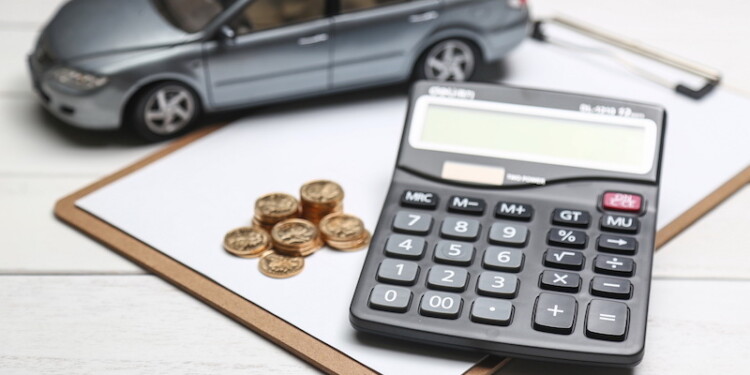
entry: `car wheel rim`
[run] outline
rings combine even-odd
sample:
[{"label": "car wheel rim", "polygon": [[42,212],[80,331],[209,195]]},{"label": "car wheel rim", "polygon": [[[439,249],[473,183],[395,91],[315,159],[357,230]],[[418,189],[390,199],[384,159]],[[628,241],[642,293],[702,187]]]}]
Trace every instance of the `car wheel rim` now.
[{"label": "car wheel rim", "polygon": [[185,88],[180,86],[165,86],[154,93],[150,96],[146,104],[144,116],[145,122],[149,130],[156,134],[163,135],[168,135],[176,133],[186,127],[192,120],[195,114],[195,101],[192,93]]},{"label": "car wheel rim", "polygon": [[427,79],[442,81],[464,81],[468,80],[474,70],[475,62],[473,51],[469,45],[459,40],[449,40],[440,43],[431,49],[426,59],[425,66],[425,75]]}]

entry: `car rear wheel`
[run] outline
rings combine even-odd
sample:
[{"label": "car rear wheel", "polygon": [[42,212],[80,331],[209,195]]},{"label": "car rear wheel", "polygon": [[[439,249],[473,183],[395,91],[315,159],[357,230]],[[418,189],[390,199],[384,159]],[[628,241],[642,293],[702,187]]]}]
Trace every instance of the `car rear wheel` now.
[{"label": "car rear wheel", "polygon": [[458,39],[447,39],[434,45],[425,53],[417,67],[417,78],[439,81],[455,81],[459,82],[471,80],[474,76],[477,70],[477,65],[480,61],[480,55],[476,48],[465,41]]},{"label": "car rear wheel", "polygon": [[199,102],[193,91],[183,84],[172,82],[158,84],[147,89],[137,98],[131,114],[132,125],[137,134],[148,141],[160,141],[170,139],[185,133],[195,122],[199,114]]}]

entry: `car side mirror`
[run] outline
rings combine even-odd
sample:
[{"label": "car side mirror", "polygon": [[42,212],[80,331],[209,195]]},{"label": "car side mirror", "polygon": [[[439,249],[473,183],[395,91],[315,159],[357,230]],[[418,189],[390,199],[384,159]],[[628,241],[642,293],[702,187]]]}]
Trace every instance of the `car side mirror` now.
[{"label": "car side mirror", "polygon": [[230,27],[227,25],[223,25],[219,30],[218,36],[221,42],[225,43],[226,44],[232,44],[236,36],[236,34],[234,30]]}]

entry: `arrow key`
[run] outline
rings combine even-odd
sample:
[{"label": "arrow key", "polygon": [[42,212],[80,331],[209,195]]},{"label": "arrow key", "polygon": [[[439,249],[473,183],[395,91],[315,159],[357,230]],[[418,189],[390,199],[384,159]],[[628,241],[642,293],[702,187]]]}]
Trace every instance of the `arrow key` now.
[{"label": "arrow key", "polygon": [[602,235],[598,238],[597,245],[598,251],[620,254],[631,255],[635,254],[637,247],[637,242],[634,238],[622,236],[610,235]]}]

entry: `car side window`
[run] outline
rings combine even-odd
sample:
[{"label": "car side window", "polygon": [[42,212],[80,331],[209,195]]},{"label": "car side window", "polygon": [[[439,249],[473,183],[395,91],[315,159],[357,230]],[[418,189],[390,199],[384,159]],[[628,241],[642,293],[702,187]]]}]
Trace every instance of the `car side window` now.
[{"label": "car side window", "polygon": [[413,0],[340,0],[341,13],[347,13],[352,12],[389,5],[408,2]]},{"label": "car side window", "polygon": [[241,13],[231,24],[237,35],[242,35],[257,31],[276,28],[298,23],[310,21],[326,17],[326,0],[256,0],[247,7]]}]

